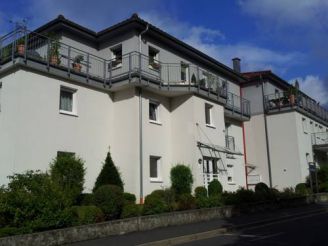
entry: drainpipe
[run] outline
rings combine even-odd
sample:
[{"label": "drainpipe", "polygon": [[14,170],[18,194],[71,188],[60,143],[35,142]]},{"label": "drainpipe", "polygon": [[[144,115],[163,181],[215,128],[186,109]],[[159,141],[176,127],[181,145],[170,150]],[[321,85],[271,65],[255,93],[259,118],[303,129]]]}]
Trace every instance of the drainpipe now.
[{"label": "drainpipe", "polygon": [[[144,195],[143,188],[143,129],[142,110],[142,88],[140,87],[138,91],[139,101],[139,152],[140,172],[140,195],[139,193],[140,199],[140,204],[143,204],[144,202],[144,198],[143,200]],[[139,56],[141,56],[142,48],[141,42],[142,40],[142,35],[147,32],[149,28],[149,24],[147,24],[146,29],[142,31],[139,35]],[[139,61],[141,60],[140,58]]]},{"label": "drainpipe", "polygon": [[272,177],[271,166],[270,149],[268,135],[267,118],[267,116],[265,112],[264,92],[264,83],[262,77],[262,75],[260,75],[260,78],[262,90],[262,99],[263,105],[264,117],[265,135],[266,140],[267,158],[268,163],[269,181],[269,185],[271,189],[272,187]]},{"label": "drainpipe", "polygon": [[[244,157],[245,167],[245,173],[246,189],[248,189],[248,183],[247,162],[246,146],[245,131],[244,122],[242,122],[242,128],[243,144]],[[242,99],[242,89],[240,86],[240,96]]]}]

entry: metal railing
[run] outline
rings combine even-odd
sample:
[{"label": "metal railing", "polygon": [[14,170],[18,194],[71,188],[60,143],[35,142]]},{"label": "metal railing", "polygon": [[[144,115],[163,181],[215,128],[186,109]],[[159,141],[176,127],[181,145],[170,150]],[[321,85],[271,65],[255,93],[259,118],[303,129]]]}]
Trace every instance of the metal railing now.
[{"label": "metal railing", "polygon": [[225,138],[225,142],[226,148],[232,151],[235,151],[235,138],[232,136],[226,135]]},{"label": "metal railing", "polygon": [[322,107],[314,100],[305,95],[301,92],[296,93],[296,95],[290,95],[286,92],[280,92],[278,93],[277,93],[266,95],[264,97],[265,106],[265,110],[268,112],[272,110],[278,110],[282,109],[298,107],[325,121],[328,121],[328,111]]},{"label": "metal railing", "polygon": [[226,107],[232,111],[234,113],[236,113],[247,116],[250,116],[250,101],[239,96],[233,93],[229,92],[227,94],[227,98]]},{"label": "metal railing", "polygon": [[22,57],[26,63],[27,60],[45,64],[49,70],[50,67],[55,67],[67,72],[68,76],[72,74],[76,74],[84,76],[87,80],[92,78],[104,84],[104,86],[111,86],[115,83],[124,79],[130,79],[134,77],[144,78],[152,83],[156,83],[160,86],[173,87],[195,87],[210,95],[227,99],[227,107],[235,112],[250,116],[250,106],[248,101],[227,91],[227,81],[215,74],[198,66],[192,64],[166,63],[155,61],[147,56],[138,52],[132,52],[113,59],[105,59],[101,57],[62,43],[58,40],[24,29],[18,29],[0,38],[0,66],[9,61],[15,62],[15,57]]},{"label": "metal railing", "polygon": [[328,132],[318,132],[316,133],[312,133],[311,135],[311,139],[312,145],[321,145],[328,144]]}]

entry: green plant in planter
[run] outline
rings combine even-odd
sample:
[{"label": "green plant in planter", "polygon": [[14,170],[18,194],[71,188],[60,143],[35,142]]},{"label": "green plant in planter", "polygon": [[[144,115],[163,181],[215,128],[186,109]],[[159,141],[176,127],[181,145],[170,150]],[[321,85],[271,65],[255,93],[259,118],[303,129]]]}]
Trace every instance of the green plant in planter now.
[{"label": "green plant in planter", "polygon": [[76,56],[75,56],[74,60],[73,58],[74,63],[79,64],[84,60],[84,57],[82,55],[78,55]]},{"label": "green plant in planter", "polygon": [[61,61],[60,60],[60,55],[59,50],[61,47],[61,45],[57,36],[55,33],[48,33],[47,37],[49,38],[51,42],[50,41],[49,54],[49,62],[54,65],[59,65]]}]

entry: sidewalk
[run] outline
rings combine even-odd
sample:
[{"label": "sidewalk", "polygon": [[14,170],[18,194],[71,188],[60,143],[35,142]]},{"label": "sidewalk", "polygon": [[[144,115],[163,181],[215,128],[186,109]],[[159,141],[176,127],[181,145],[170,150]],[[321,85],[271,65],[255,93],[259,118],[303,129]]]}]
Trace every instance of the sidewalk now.
[{"label": "sidewalk", "polygon": [[[212,231],[212,233],[218,233],[236,229],[246,228],[259,225],[290,218],[301,216],[308,214],[328,211],[328,203],[323,203],[321,204],[314,204],[296,208],[283,209],[271,212],[267,212],[237,216],[232,218],[224,219],[217,219],[209,221],[177,226],[156,229],[148,231],[138,232],[118,236],[114,236],[100,239],[70,244],[72,246],[114,245],[117,246],[148,244],[147,243],[168,239],[187,236],[191,238],[199,236],[196,234],[208,233]],[[161,245],[167,244],[164,240]]]}]

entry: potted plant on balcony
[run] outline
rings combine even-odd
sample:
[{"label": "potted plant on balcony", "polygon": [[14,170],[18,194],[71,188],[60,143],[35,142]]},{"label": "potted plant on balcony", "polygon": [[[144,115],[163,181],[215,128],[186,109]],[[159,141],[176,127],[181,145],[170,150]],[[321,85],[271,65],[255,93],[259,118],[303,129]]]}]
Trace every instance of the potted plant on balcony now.
[{"label": "potted plant on balcony", "polygon": [[77,55],[73,60],[73,69],[78,72],[81,72],[82,67],[81,63],[84,59],[85,58],[81,55]]},{"label": "potted plant on balcony", "polygon": [[55,33],[48,33],[47,36],[50,40],[49,52],[48,56],[50,64],[57,65],[59,65],[61,61],[60,62],[60,57],[59,50],[61,46],[58,38]]},{"label": "potted plant on balcony", "polygon": [[25,41],[23,37],[17,40],[17,51],[19,55],[24,55],[25,51]]},{"label": "potted plant on balcony", "polygon": [[153,61],[150,63],[151,68],[156,69],[154,70],[159,70],[161,66],[159,62]]},{"label": "potted plant on balcony", "polygon": [[291,86],[289,89],[289,101],[292,106],[295,104],[296,89],[294,86]]}]

